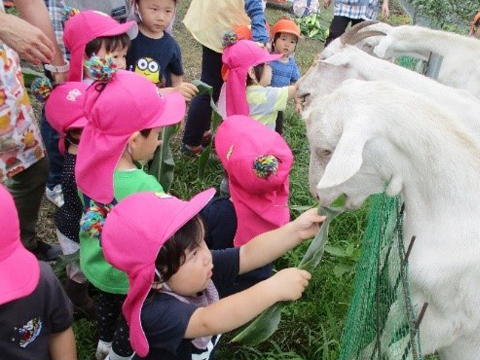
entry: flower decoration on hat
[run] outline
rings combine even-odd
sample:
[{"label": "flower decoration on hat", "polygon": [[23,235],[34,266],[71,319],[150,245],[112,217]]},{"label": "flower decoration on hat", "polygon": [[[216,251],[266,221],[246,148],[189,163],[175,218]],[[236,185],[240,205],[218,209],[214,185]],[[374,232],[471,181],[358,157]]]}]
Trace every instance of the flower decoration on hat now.
[{"label": "flower decoration on hat", "polygon": [[103,58],[93,54],[90,59],[84,62],[87,72],[90,78],[96,81],[103,82],[107,82],[114,78],[118,70],[118,68],[114,62],[113,56],[108,54]]},{"label": "flower decoration on hat", "polygon": [[113,207],[113,204],[105,205],[100,205],[96,203],[95,204],[86,209],[86,210],[80,221],[80,231],[86,233],[89,237],[94,238],[100,239],[101,234],[105,221],[107,215]]},{"label": "flower decoration on hat", "polygon": [[225,32],[222,38],[222,47],[225,48],[234,44],[238,41],[238,37],[236,33],[234,31],[230,30],[230,31]]},{"label": "flower decoration on hat", "polygon": [[273,176],[277,172],[279,163],[278,159],[272,155],[259,155],[254,161],[253,166],[253,170],[256,175],[261,178],[268,180],[269,177]]},{"label": "flower decoration on hat", "polygon": [[71,18],[76,15],[80,12],[79,9],[69,6],[65,6],[62,11],[61,13],[62,17],[62,22],[65,22]]},{"label": "flower decoration on hat", "polygon": [[51,82],[48,78],[42,77],[37,77],[39,78],[35,78],[31,85],[31,92],[39,102],[44,102],[47,100],[51,93],[53,88],[53,86]]}]

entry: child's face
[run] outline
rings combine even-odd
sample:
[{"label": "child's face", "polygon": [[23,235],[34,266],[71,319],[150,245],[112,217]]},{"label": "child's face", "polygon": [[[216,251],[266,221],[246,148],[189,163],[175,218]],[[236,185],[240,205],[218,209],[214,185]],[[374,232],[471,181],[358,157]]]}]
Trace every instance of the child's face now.
[{"label": "child's face", "polygon": [[138,0],[138,11],[141,18],[141,22],[140,26],[147,36],[155,37],[155,36],[163,34],[163,32],[169,25],[171,23],[175,13],[175,6],[176,4],[174,0]]},{"label": "child's face", "polygon": [[[126,47],[122,48],[118,47],[109,53],[113,58],[114,62],[118,69],[125,70],[126,68],[126,57],[128,48]],[[105,57],[108,53],[106,50],[104,43],[99,50],[99,51],[95,54],[101,58],[105,58]]]},{"label": "child's face", "polygon": [[265,62],[262,74],[259,80],[258,81],[259,85],[264,86],[268,86],[271,84],[272,76],[272,70],[269,64]]},{"label": "child's face", "polygon": [[197,248],[190,250],[186,250],[185,255],[185,261],[178,270],[167,282],[172,291],[180,295],[187,296],[194,296],[198,293],[206,289],[211,279],[213,266],[211,253],[203,239],[204,235],[203,225],[202,228],[202,240]]},{"label": "child's face", "polygon": [[137,144],[132,155],[133,159],[136,161],[147,161],[152,159],[157,148],[159,146],[162,144],[161,136],[163,127],[159,127],[151,130],[148,136],[144,137],[143,135],[139,135]]},{"label": "child's face", "polygon": [[274,44],[275,52],[284,56],[282,57],[289,57],[295,50],[298,38],[294,34],[286,33],[280,33],[279,37],[276,40]]}]

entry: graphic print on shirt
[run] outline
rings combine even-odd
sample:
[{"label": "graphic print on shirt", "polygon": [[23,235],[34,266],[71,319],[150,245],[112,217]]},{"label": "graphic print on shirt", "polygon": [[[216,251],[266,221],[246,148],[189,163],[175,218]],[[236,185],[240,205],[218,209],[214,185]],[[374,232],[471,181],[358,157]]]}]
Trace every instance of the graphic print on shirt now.
[{"label": "graphic print on shirt", "polygon": [[148,79],[155,84],[159,84],[161,79],[160,78],[161,71],[160,70],[160,66],[157,61],[149,57],[143,57],[138,59],[135,65],[135,73],[140,74]]},{"label": "graphic print on shirt", "polygon": [[40,318],[33,318],[20,328],[15,327],[14,329],[18,337],[16,340],[21,348],[25,348],[34,341],[38,337],[41,332],[42,328],[42,322]]}]

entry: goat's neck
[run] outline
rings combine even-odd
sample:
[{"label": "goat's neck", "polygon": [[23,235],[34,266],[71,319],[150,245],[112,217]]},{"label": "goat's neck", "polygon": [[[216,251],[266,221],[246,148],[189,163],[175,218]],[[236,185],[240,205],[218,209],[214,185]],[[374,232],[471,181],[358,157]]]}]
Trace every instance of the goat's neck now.
[{"label": "goat's neck", "polygon": [[449,32],[434,30],[417,26],[401,26],[396,28],[395,41],[393,45],[394,48],[401,52],[426,52],[430,51],[441,55],[446,56],[457,51],[463,52],[468,48],[475,49],[476,44],[470,38]]}]

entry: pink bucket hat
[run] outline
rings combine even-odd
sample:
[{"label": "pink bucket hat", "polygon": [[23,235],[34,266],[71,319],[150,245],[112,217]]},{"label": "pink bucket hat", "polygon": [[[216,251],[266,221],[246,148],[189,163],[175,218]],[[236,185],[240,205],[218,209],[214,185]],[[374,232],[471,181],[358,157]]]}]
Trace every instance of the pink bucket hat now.
[{"label": "pink bucket hat", "polygon": [[65,23],[63,39],[66,47],[71,52],[70,68],[68,77],[68,81],[83,81],[83,61],[86,45],[91,41],[97,38],[102,37],[116,36],[127,32],[130,39],[134,39],[138,33],[138,27],[135,21],[131,21],[121,24],[108,15],[98,11],[88,10],[75,15]]},{"label": "pink bucket hat", "polygon": [[84,115],[84,110],[85,94],[88,87],[87,83],[77,82],[69,82],[56,86],[51,92],[45,105],[45,113],[48,123],[60,134],[59,144],[59,148],[62,154],[65,152],[65,144],[64,140],[68,130],[76,128],[81,129],[86,125],[87,121],[86,117]]},{"label": "pink bucket hat", "polygon": [[254,66],[279,59],[283,55],[279,54],[270,54],[256,43],[250,40],[240,40],[225,49],[222,56],[222,61],[228,71],[228,77],[226,81],[226,106],[227,116],[238,115],[249,116],[249,109],[245,93],[248,69]]},{"label": "pink bucket hat", "polygon": [[85,103],[85,111],[88,121],[82,133],[78,150],[75,174],[78,187],[82,192],[95,201],[104,204],[109,204],[114,199],[113,176],[116,167],[126,147],[129,137],[137,131],[176,124],[182,120],[186,111],[186,105],[183,97],[178,91],[162,95],[158,92],[158,88],[150,81],[142,76],[131,72],[121,70],[107,83],[95,83],[88,88]]},{"label": "pink bucket hat", "polygon": [[20,231],[18,215],[13,198],[7,190],[0,183],[0,230],[0,270],[0,305],[26,296],[32,293],[38,285],[40,274],[40,269],[39,264],[35,256],[25,248],[20,239]]},{"label": "pink bucket hat", "polygon": [[246,243],[254,237],[262,233],[279,227],[289,222],[290,216],[288,205],[289,187],[289,175],[293,162],[293,155],[288,145],[280,135],[257,121],[245,116],[237,115],[225,119],[219,127],[215,136],[215,149],[224,168],[228,172],[229,189],[237,217],[237,230],[233,243],[237,247]]},{"label": "pink bucket hat", "polygon": [[155,261],[162,246],[169,239],[184,225],[197,214],[211,200],[215,193],[215,189],[208,189],[196,195],[189,201],[184,201],[169,195],[150,193],[146,192],[130,195],[117,204],[107,216],[102,233],[102,242],[103,250],[106,260],[115,267],[126,273],[129,279],[130,288],[123,306],[123,313],[130,327],[130,340],[132,347],[139,356],[144,357],[149,353],[149,346],[141,324],[141,309],[154,281],[155,267]]}]

